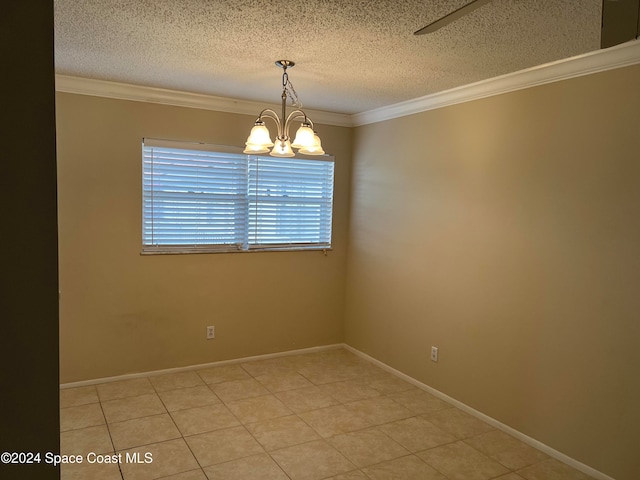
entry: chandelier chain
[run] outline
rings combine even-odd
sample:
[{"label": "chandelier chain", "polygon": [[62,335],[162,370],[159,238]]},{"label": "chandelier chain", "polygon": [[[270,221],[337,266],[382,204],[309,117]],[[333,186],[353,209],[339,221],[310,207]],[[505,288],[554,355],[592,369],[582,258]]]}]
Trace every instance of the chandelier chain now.
[{"label": "chandelier chain", "polygon": [[289,79],[285,68],[285,72],[283,74],[282,85],[285,92],[291,101],[293,106],[297,108],[302,108],[302,103],[299,98],[295,89]]},{"label": "chandelier chain", "polygon": [[293,86],[290,81],[287,81],[287,93],[291,101],[293,106],[300,109],[303,107],[302,103],[299,98]]}]

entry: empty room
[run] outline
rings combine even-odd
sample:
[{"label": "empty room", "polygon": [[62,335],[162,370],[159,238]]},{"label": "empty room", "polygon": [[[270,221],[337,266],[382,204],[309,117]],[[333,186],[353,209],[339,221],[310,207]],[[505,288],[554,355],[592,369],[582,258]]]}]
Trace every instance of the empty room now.
[{"label": "empty room", "polygon": [[[4,32],[18,46],[22,37],[32,39],[4,56],[32,74],[13,79],[6,93],[8,110],[49,112],[42,117],[12,114],[10,156],[25,155],[8,188],[14,237],[3,258],[16,277],[7,294],[7,358],[11,413],[1,447],[7,478],[212,480],[217,479],[634,480],[640,478],[637,435],[640,430],[640,117],[640,1],[580,0],[291,1],[58,0],[41,2],[39,14],[15,1]],[[29,149],[31,121],[39,150]],[[15,253],[18,247],[34,253],[28,261]]]}]

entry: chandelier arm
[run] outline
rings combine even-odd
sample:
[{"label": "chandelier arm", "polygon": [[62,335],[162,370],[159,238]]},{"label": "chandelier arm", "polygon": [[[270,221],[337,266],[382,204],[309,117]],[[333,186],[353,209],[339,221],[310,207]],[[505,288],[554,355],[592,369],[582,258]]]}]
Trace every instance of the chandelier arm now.
[{"label": "chandelier arm", "polygon": [[307,117],[306,113],[301,110],[294,110],[289,114],[284,123],[284,130],[286,135],[289,136],[288,130],[291,122],[302,119],[301,123],[305,124],[305,123],[309,124],[312,130],[314,129],[313,123],[309,117]]},{"label": "chandelier arm", "polygon": [[301,117],[304,119],[303,123],[312,123],[310,119],[307,117],[306,113],[301,110],[295,110],[291,112],[290,113],[286,119],[285,123],[288,123],[292,121],[296,120]]},{"label": "chandelier arm", "polygon": [[258,119],[261,120],[264,118],[268,118],[272,120],[276,123],[277,127],[277,138],[280,139],[283,135],[283,127],[282,122],[278,116],[276,112],[271,109],[265,109],[259,113]]}]

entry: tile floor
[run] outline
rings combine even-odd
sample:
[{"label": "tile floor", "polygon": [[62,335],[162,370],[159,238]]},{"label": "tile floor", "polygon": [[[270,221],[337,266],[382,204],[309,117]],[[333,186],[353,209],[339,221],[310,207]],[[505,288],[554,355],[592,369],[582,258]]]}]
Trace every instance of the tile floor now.
[{"label": "tile floor", "polygon": [[[83,456],[83,463],[62,465],[62,480],[124,480],[161,479],[186,480],[318,480],[322,479],[427,480],[586,480],[591,478],[344,350],[330,350],[312,353],[61,390],[61,453]],[[106,463],[121,458],[122,462]]]}]

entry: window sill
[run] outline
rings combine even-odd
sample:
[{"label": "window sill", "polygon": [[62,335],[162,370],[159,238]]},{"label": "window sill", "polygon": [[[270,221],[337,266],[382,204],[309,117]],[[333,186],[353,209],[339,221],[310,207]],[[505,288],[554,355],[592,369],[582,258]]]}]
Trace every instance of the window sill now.
[{"label": "window sill", "polygon": [[247,253],[270,252],[298,252],[307,251],[324,252],[325,256],[328,252],[333,250],[333,246],[317,246],[303,246],[271,247],[255,247],[247,250],[237,249],[219,249],[177,248],[165,249],[167,248],[149,249],[143,249],[139,254],[143,256],[168,255],[203,254],[230,254]]}]

